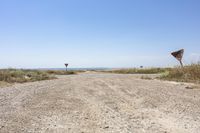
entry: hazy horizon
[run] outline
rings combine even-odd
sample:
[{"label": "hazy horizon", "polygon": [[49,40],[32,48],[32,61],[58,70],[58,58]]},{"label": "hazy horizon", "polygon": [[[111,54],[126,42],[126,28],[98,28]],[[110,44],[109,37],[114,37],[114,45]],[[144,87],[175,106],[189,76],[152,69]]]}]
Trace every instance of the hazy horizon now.
[{"label": "hazy horizon", "polygon": [[64,68],[64,63],[69,63],[69,68],[95,68],[99,67],[112,68],[126,68],[143,66],[148,67],[165,67],[174,66],[180,64],[169,54],[173,51],[184,48],[185,52],[183,62],[187,64],[200,61],[200,14],[200,1],[196,0],[170,0],[166,1],[154,0],[150,1],[144,0],[106,0],[61,0],[57,1],[51,0],[34,0],[30,1],[22,0],[0,0],[0,60],[0,68]]}]

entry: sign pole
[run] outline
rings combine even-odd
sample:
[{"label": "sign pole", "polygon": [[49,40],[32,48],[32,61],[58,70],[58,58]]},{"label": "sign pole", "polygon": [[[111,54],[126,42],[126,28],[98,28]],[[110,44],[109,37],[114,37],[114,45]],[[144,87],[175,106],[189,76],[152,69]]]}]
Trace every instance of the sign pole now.
[{"label": "sign pole", "polygon": [[180,62],[181,66],[183,69],[183,64],[181,59]]},{"label": "sign pole", "polygon": [[68,65],[66,62],[65,67],[66,65],[66,71],[69,71],[67,69]]}]

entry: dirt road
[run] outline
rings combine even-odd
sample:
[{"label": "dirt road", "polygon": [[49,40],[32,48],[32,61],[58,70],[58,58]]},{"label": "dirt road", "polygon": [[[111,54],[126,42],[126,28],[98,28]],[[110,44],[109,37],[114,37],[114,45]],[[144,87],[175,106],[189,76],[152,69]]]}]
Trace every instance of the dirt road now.
[{"label": "dirt road", "polygon": [[16,85],[4,88],[0,88],[0,132],[4,133],[40,132],[73,133],[127,133],[196,133],[200,132],[200,89],[186,89],[184,84],[155,80],[143,80],[134,75],[103,74],[87,73],[86,74],[67,76],[60,76],[59,79],[53,80],[21,84],[16,84]]}]

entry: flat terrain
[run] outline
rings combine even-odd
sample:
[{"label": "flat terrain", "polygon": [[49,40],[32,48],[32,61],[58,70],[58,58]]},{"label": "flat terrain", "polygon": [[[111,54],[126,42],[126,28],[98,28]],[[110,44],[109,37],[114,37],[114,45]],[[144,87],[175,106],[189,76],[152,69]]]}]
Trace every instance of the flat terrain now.
[{"label": "flat terrain", "polygon": [[86,73],[78,75],[60,76],[58,79],[21,84],[17,84],[12,86],[0,88],[0,133],[15,132],[20,133],[35,132],[80,133],[111,133],[109,132],[118,133],[190,133],[196,133],[200,132],[200,89],[186,89],[187,84],[155,80],[143,80],[137,75],[102,74],[100,73]]}]

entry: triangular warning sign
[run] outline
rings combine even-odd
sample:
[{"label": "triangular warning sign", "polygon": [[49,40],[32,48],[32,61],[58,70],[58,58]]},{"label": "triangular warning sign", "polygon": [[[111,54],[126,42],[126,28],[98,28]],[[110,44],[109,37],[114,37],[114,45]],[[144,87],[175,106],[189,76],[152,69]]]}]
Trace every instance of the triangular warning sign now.
[{"label": "triangular warning sign", "polygon": [[176,51],[171,53],[173,57],[174,56],[178,61],[181,61],[184,53],[184,49],[180,49],[182,50]]}]

